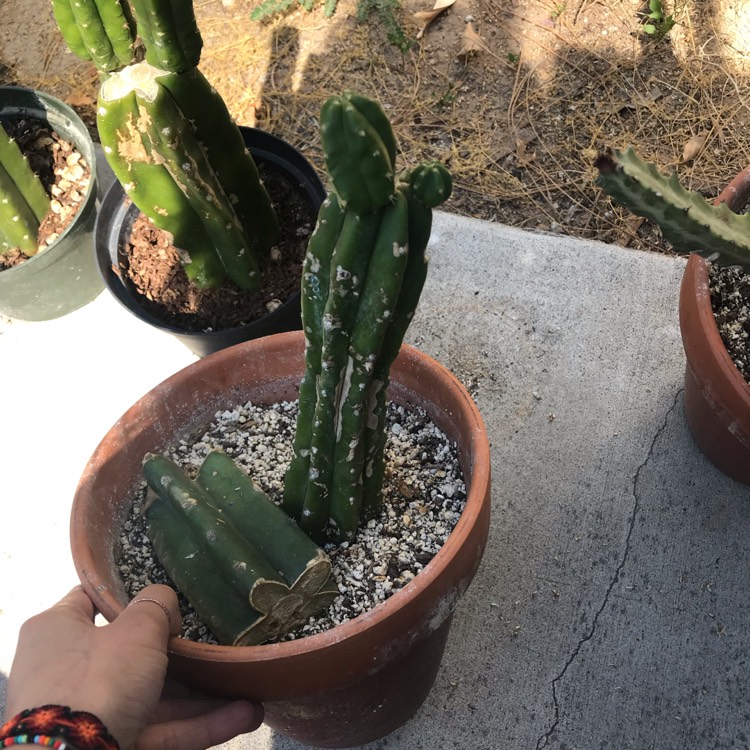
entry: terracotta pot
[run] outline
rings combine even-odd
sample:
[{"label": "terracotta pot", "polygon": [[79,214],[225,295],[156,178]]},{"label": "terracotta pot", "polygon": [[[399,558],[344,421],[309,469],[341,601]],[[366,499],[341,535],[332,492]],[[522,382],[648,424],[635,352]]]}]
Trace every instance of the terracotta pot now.
[{"label": "terracotta pot", "polygon": [[[442,656],[454,607],[476,573],[486,543],[490,513],[490,461],[488,439],[479,413],[466,390],[444,367],[412,347],[404,346],[393,368],[390,395],[397,402],[423,406],[434,421],[457,444],[468,493],[467,505],[450,537],[435,558],[411,583],[373,610],[327,632],[291,642],[251,647],[214,646],[174,638],[170,645],[170,674],[189,685],[215,695],[252,698],[265,703],[267,723],[279,732],[303,743],[324,747],[352,747],[380,738],[406,722],[422,704],[433,684]],[[113,547],[141,475],[141,459],[146,452],[166,448],[175,438],[211,420],[217,410],[249,400],[259,404],[295,399],[303,368],[303,333],[294,331],[237,345],[198,361],[157,386],[126,412],[104,438],[84,470],[72,507],[71,534],[74,561],[83,586],[107,620],[115,618],[128,601],[116,568]]]},{"label": "terracotta pot", "polygon": [[[709,287],[709,263],[700,256],[694,254],[689,257],[681,285],[679,307],[681,335],[687,359],[685,381],[685,406],[687,422],[696,444],[715,466],[737,481],[750,485],[750,387],[731,359],[720,335],[712,309]],[[747,168],[734,179],[717,198],[715,203],[725,202],[733,211],[741,210],[750,195],[750,168]]]}]

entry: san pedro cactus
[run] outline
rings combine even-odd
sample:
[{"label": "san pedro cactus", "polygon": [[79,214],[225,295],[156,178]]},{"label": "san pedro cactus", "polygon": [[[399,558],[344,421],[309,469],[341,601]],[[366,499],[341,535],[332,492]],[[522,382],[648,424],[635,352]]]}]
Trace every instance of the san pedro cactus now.
[{"label": "san pedro cactus", "polygon": [[39,177],[34,172],[15,141],[11,138],[0,123],[0,254],[16,247],[29,256],[35,255],[38,250],[37,237],[40,223],[49,211],[50,201]]},{"label": "san pedro cactus", "polygon": [[229,457],[218,451],[207,456],[194,482],[178,466],[164,456],[148,455],[144,461],[144,475],[152,493],[146,512],[147,532],[158,558],[174,582],[201,616],[220,642],[229,645],[255,645],[278,639],[329,605],[339,593],[330,578],[331,564],[325,553],[306,536],[289,517],[272,502]]},{"label": "san pedro cactus", "polygon": [[622,151],[609,150],[599,155],[594,163],[599,173],[596,181],[613,199],[634,213],[647,218],[658,224],[664,236],[679,253],[696,252],[720,265],[741,267],[750,272],[750,215],[736,215],[725,204],[711,205],[701,194],[682,188],[675,173],[668,177],[660,173],[654,165],[641,160],[630,147]]},{"label": "san pedro cactus", "polygon": [[[126,0],[56,0],[55,14],[68,46],[79,56],[95,61],[103,75],[98,101],[97,126],[106,159],[131,200],[158,227],[171,235],[175,246],[184,251],[186,273],[199,287],[215,287],[228,278],[244,291],[256,291],[261,284],[260,262],[279,238],[278,221],[255,164],[225,104],[197,68],[202,45],[191,0],[132,0],[132,10]],[[104,48],[115,50],[116,55],[94,54],[94,34]],[[136,45],[136,31],[146,53]]]},{"label": "san pedro cactus", "polygon": [[451,176],[440,163],[423,164],[396,180],[396,141],[386,115],[377,103],[353,93],[328,99],[321,111],[321,137],[333,190],[321,207],[315,232],[311,238],[303,268],[302,293],[302,322],[306,338],[305,371],[300,387],[299,412],[293,448],[293,458],[286,475],[283,507],[314,540],[348,541],[354,537],[363,513],[374,514],[379,507],[384,473],[385,410],[388,375],[415,310],[425,279],[427,263],[425,252],[430,233],[432,209],[451,195]]}]

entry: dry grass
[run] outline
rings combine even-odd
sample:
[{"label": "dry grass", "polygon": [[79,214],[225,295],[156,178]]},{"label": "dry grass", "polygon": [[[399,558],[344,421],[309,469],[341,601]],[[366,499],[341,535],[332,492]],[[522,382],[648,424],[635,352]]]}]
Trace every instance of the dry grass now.
[{"label": "dry grass", "polygon": [[[373,16],[366,25],[353,20],[357,0],[339,0],[339,9],[332,19],[299,10],[259,25],[248,20],[255,0],[196,0],[196,12],[205,41],[202,68],[241,123],[258,125],[291,141],[322,169],[322,157],[317,142],[317,114],[324,99],[349,88],[378,98],[389,113],[401,147],[403,167],[434,157],[446,162],[454,175],[455,193],[445,210],[522,227],[565,233],[659,251],[667,249],[655,229],[612,206],[594,184],[593,156],[601,147],[634,144],[641,155],[656,162],[664,170],[678,170],[683,183],[712,196],[750,160],[750,146],[745,136],[750,116],[744,96],[749,82],[745,47],[750,20],[728,0],[679,0],[677,6],[664,2],[679,23],[663,41],[650,41],[639,28],[639,0],[577,0],[576,5],[548,0],[460,0],[428,29],[420,43],[404,54],[388,44],[383,26]],[[57,93],[90,115],[97,81],[90,66],[67,57],[52,24],[46,29],[37,16],[34,27],[41,36],[42,54],[24,60],[12,59],[11,38],[0,33],[0,76]],[[467,16],[485,40],[488,51],[458,58]],[[431,1],[403,0],[399,19],[408,35],[415,37],[418,27],[411,13],[431,7]],[[683,147],[694,135],[706,136],[706,148],[692,161],[681,163]],[[26,13],[26,0],[16,13]]]}]

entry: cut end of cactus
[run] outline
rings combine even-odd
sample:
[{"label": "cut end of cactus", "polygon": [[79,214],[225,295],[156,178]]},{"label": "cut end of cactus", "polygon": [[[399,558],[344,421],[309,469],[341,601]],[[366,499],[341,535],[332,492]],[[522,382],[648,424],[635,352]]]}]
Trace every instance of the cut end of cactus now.
[{"label": "cut end of cactus", "polygon": [[149,102],[153,102],[158,94],[159,88],[157,81],[159,77],[169,75],[168,71],[163,70],[143,61],[126,67],[119,71],[112,74],[101,84],[100,97],[105,102],[118,100],[132,93],[136,93]]}]

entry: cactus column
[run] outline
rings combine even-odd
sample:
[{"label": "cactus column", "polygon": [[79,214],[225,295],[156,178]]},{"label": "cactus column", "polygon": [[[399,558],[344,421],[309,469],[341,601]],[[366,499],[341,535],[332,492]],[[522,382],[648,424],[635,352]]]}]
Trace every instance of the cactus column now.
[{"label": "cactus column", "polygon": [[[260,260],[280,238],[276,215],[240,132],[221,98],[197,69],[202,43],[190,0],[133,0],[135,23],[125,0],[55,0],[55,17],[71,50],[85,59],[92,59],[103,74],[98,106],[98,128],[107,161],[133,202],[156,226],[171,234],[173,243],[185,253],[187,274],[199,287],[217,286],[228,277],[243,291],[255,291],[260,285]],[[145,61],[135,43],[135,29],[145,49]]]},{"label": "cactus column", "polygon": [[321,110],[321,138],[334,191],[322,207],[303,270],[302,308],[306,347],[306,368],[300,390],[300,410],[294,444],[294,456],[285,478],[284,507],[315,540],[350,541],[355,535],[364,505],[377,506],[382,493],[385,393],[390,367],[397,354],[421,292],[426,268],[425,250],[430,229],[431,209],[450,196],[450,176],[440,164],[422,165],[397,185],[395,177],[396,142],[386,115],[377,103],[358,95],[349,93],[329,99]]}]

